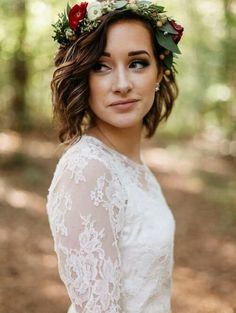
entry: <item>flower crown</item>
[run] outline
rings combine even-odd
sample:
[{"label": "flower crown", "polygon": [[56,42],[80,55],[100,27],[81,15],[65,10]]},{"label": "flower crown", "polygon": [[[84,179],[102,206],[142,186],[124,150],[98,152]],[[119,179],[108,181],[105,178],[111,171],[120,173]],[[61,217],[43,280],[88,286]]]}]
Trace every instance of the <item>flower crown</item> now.
[{"label": "flower crown", "polygon": [[55,36],[54,34],[53,39],[62,45],[67,45],[77,40],[80,36],[80,35],[88,33],[96,29],[101,22],[100,18],[108,13],[116,10],[119,11],[132,11],[148,20],[154,29],[156,38],[159,45],[162,48],[159,57],[167,68],[165,72],[167,75],[170,74],[172,69],[177,72],[174,66],[175,63],[173,59],[176,55],[181,53],[177,45],[182,36],[184,28],[173,19],[164,14],[166,12],[164,7],[160,6],[153,2],[145,0],[102,0],[104,1],[82,2],[76,4],[72,7],[67,3],[67,8],[63,13],[59,14],[59,20],[53,25]]}]

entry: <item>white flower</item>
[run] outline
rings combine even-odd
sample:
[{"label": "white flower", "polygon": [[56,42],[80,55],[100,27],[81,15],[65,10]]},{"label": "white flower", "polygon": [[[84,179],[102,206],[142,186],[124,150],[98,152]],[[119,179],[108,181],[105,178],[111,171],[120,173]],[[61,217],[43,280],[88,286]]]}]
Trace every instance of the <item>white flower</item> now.
[{"label": "white flower", "polygon": [[101,3],[97,1],[93,1],[95,2],[91,2],[88,4],[87,11],[87,15],[89,20],[93,21],[102,16],[102,7],[103,9],[102,3]]},{"label": "white flower", "polygon": [[135,2],[131,2],[128,4],[128,8],[130,8],[132,10],[136,11],[138,8],[137,4]]},{"label": "white flower", "polygon": [[76,35],[74,31],[72,29],[68,28],[65,30],[66,39],[67,38],[69,40],[75,40],[76,39]]}]

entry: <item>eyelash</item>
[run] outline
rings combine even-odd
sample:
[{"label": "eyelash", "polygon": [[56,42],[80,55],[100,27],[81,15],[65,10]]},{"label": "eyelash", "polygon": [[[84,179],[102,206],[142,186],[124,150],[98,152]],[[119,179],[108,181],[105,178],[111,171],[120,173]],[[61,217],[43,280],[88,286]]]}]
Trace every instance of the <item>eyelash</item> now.
[{"label": "eyelash", "polygon": [[[130,63],[132,64],[141,64],[142,66],[142,68],[137,68],[137,70],[139,70],[148,66],[149,65],[151,64],[148,61],[144,60],[135,60]],[[109,68],[109,67],[101,62],[96,63],[93,67],[93,71],[97,72],[101,72],[102,71],[95,68],[98,66],[100,66]]]},{"label": "eyelash", "polygon": [[134,63],[138,63],[141,64],[143,68],[147,67],[150,63],[148,61],[144,60],[135,60],[130,64]]}]

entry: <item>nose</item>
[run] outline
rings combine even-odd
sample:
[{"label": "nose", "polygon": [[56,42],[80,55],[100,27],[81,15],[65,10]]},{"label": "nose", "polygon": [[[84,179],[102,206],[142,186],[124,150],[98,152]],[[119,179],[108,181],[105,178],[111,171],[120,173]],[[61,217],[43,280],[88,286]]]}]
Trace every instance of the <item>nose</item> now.
[{"label": "nose", "polygon": [[129,74],[127,70],[123,68],[118,68],[114,74],[114,77],[112,85],[112,90],[114,93],[127,94],[131,89],[132,91],[133,86],[130,75]]}]

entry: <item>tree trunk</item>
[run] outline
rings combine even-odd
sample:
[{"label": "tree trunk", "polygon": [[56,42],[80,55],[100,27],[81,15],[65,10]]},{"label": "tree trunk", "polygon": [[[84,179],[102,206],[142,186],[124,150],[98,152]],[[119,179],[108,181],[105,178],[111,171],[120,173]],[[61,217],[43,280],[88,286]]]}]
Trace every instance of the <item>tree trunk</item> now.
[{"label": "tree trunk", "polygon": [[235,110],[232,109],[235,105],[235,101],[236,75],[235,55],[236,47],[236,33],[235,29],[236,25],[236,17],[233,12],[232,5],[232,0],[223,0],[224,13],[225,23],[225,38],[222,44],[223,44],[222,77],[224,77],[225,84],[231,89],[232,95],[232,99],[225,109],[225,114],[227,118],[226,120],[227,130],[228,136],[230,140],[236,140],[236,122],[235,124],[236,119]]},{"label": "tree trunk", "polygon": [[24,46],[26,36],[27,28],[27,15],[26,0],[19,0],[14,2],[14,9],[16,17],[19,21],[19,26],[17,32],[17,38],[16,47],[12,57],[11,68],[11,74],[12,84],[14,89],[14,93],[12,99],[12,105],[11,103],[12,112],[11,127],[16,130],[22,130],[29,126],[29,119],[27,114],[26,99],[26,94],[28,79],[28,71],[27,60],[25,51]]}]

